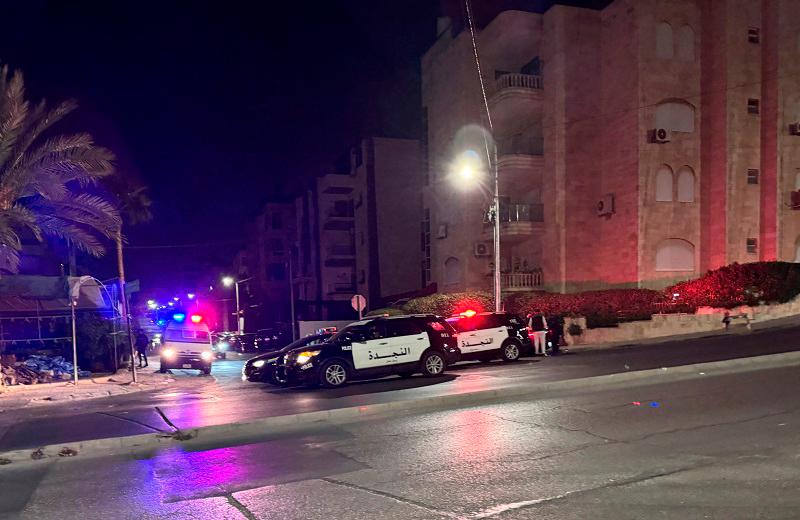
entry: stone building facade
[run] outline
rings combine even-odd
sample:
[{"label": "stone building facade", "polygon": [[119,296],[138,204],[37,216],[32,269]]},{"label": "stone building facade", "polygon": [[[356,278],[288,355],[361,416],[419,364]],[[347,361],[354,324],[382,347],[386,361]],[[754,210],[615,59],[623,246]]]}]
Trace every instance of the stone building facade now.
[{"label": "stone building facade", "polygon": [[[732,262],[800,259],[800,212],[791,205],[800,181],[800,131],[793,124],[800,120],[800,10],[794,0],[616,0],[601,11],[556,5],[544,12],[503,11],[478,30],[477,39],[498,154],[501,203],[501,250],[504,291],[543,289],[569,291],[611,287],[659,287]],[[423,103],[427,119],[428,179],[424,202],[433,232],[430,251],[431,279],[444,291],[491,287],[491,231],[483,219],[488,187],[467,190],[452,168],[465,148],[480,150],[482,135],[473,125],[487,126],[468,30],[454,33],[444,20],[437,41],[422,59]]]}]

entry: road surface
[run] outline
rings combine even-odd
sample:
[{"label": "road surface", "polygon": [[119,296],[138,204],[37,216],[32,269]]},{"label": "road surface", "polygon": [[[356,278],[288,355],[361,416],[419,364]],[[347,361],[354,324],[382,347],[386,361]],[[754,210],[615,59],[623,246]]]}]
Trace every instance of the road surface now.
[{"label": "road surface", "polygon": [[475,362],[454,366],[442,379],[416,377],[405,380],[394,377],[376,381],[354,383],[336,390],[299,388],[281,389],[264,384],[243,382],[240,378],[242,361],[215,362],[211,377],[198,375],[196,371],[176,371],[177,382],[167,389],[102,399],[0,412],[0,452],[89,439],[131,435],[169,430],[155,410],[156,405],[180,428],[186,428],[257,419],[263,417],[483,390],[513,387],[525,387],[537,382],[558,380],[790,351],[800,349],[800,326],[761,331],[599,351],[588,351],[556,357],[527,359],[508,365],[498,361],[486,366]]},{"label": "road surface", "polygon": [[34,467],[0,467],[0,518],[27,520],[46,518],[115,519],[338,519],[610,519],[705,518],[731,520],[800,518],[800,379],[796,368],[782,368],[601,392],[576,397],[512,401],[484,406],[397,417],[383,417],[340,425],[322,425],[299,434],[236,447],[209,447],[192,451],[170,450],[139,458],[70,459],[52,460]]}]

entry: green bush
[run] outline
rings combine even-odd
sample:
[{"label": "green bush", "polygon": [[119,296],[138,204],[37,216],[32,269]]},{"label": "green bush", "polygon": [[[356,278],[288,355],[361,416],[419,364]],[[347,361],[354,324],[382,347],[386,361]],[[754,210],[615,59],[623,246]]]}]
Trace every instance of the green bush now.
[{"label": "green bush", "polygon": [[494,307],[493,295],[483,292],[466,292],[462,293],[437,294],[409,300],[402,308],[409,314],[434,314],[442,316],[450,316],[471,309],[479,312],[492,310]]}]

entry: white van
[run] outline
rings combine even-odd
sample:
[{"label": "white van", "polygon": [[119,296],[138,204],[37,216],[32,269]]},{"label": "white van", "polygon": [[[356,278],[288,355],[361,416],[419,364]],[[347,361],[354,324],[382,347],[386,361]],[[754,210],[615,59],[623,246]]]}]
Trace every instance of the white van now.
[{"label": "white van", "polygon": [[172,368],[181,369],[196,369],[210,375],[214,355],[212,348],[211,336],[208,327],[200,315],[191,315],[187,320],[185,315],[177,313],[167,325],[162,340],[162,347],[160,353],[160,372],[163,373]]}]

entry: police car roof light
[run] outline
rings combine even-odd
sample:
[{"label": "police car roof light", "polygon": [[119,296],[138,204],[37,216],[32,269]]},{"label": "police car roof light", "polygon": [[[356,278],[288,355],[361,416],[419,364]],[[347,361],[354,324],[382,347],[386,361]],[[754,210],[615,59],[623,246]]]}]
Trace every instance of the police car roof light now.
[{"label": "police car roof light", "polygon": [[180,323],[181,322],[183,322],[185,320],[186,316],[184,313],[176,313],[172,315],[173,320]]},{"label": "police car roof light", "polygon": [[195,314],[190,317],[192,323],[198,324],[198,323],[202,322],[203,318],[201,315],[200,315]]},{"label": "police car roof light", "polygon": [[473,317],[478,313],[474,310],[470,309],[462,312],[459,315],[463,317],[469,318]]}]

